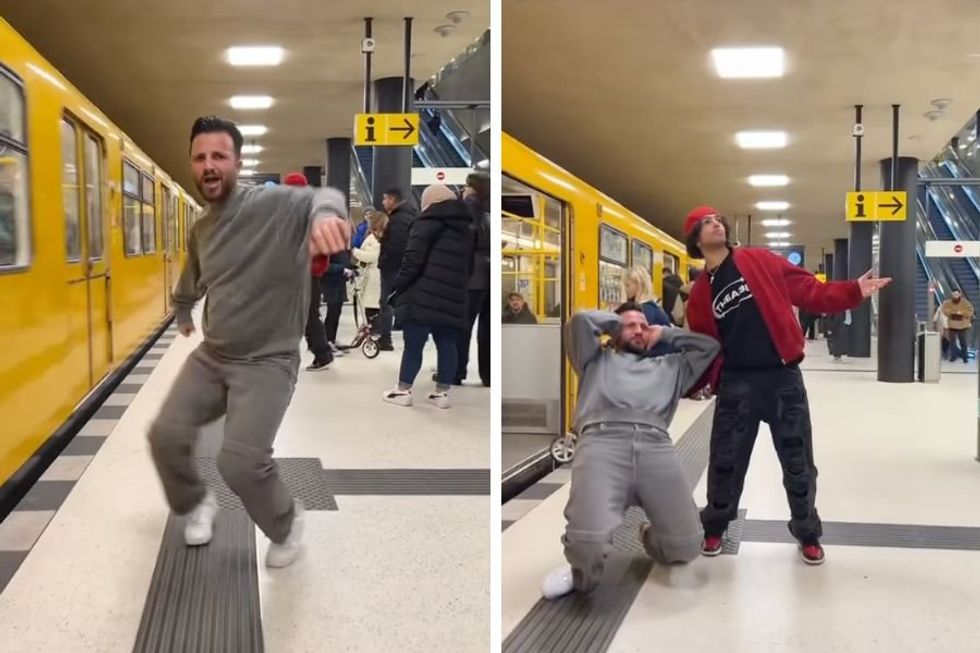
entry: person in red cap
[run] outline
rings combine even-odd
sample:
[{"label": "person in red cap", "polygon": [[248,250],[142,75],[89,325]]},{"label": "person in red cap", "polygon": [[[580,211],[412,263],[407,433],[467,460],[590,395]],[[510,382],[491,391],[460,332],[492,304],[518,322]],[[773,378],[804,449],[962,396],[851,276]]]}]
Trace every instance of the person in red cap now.
[{"label": "person in red cap", "polygon": [[823,530],[815,504],[817,469],[814,462],[808,401],[799,364],[804,356],[804,337],[793,312],[794,305],[812,312],[830,314],[854,308],[891,281],[872,277],[870,271],[857,280],[822,283],[809,272],[766,249],[732,247],[729,225],[717,210],[705,206],[692,209],[685,222],[686,249],[690,257],[705,260],[705,271],[692,286],[687,312],[689,329],[720,340],[723,351],[692,392],[707,384],[717,396],[710,446],[706,505],[700,514],[705,534],[702,553],[710,557],[721,553],[723,536],[731,520],[735,519],[747,469],[760,422],[768,423],[783,472],[783,482],[791,512],[789,530],[797,540],[804,563],[820,565],[826,557],[819,541]]},{"label": "person in red cap", "polygon": [[[327,341],[323,322],[320,317],[320,280],[329,265],[330,256],[318,254],[311,257],[311,279],[309,311],[305,332],[305,336],[309,350],[314,354],[314,360],[306,369],[310,371],[323,371],[333,362],[333,355]],[[308,186],[306,178],[302,173],[296,172],[288,173],[284,180],[285,185],[294,186]]]}]

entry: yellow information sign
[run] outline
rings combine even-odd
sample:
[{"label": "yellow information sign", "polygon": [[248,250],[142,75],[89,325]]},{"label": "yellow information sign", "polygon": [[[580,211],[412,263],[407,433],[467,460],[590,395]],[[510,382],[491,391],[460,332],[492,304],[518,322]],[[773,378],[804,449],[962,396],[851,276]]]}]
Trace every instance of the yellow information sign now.
[{"label": "yellow information sign", "polygon": [[902,221],[907,219],[907,195],[905,191],[859,191],[846,193],[846,220],[850,222]]},{"label": "yellow information sign", "polygon": [[355,114],[355,146],[415,146],[418,142],[419,115],[415,113],[399,114],[375,113],[371,114]]},{"label": "yellow information sign", "polygon": [[816,279],[822,283],[826,283],[827,282],[827,278],[825,274],[821,273],[817,273],[814,275]]}]

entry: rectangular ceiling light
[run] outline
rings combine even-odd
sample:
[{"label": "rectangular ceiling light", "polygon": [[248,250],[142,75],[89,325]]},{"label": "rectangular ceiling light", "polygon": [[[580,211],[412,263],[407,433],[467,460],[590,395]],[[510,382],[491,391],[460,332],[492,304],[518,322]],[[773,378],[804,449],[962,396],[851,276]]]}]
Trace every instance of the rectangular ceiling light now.
[{"label": "rectangular ceiling light", "polygon": [[789,203],[784,201],[761,201],[756,204],[756,207],[760,210],[785,210],[789,208]]},{"label": "rectangular ceiling light", "polygon": [[748,179],[751,186],[758,187],[775,187],[788,185],[790,179],[785,175],[775,175],[762,174],[758,175],[751,175]]},{"label": "rectangular ceiling light", "polygon": [[770,243],[770,248],[783,248],[790,247],[791,243],[788,241],[777,241]]},{"label": "rectangular ceiling light", "polygon": [[788,232],[767,232],[766,235],[767,238],[772,239],[779,240],[788,238],[792,235]]},{"label": "rectangular ceiling light", "polygon": [[262,136],[269,130],[263,125],[239,125],[238,128],[240,132],[243,136]]},{"label": "rectangular ceiling light", "polygon": [[258,109],[266,109],[272,106],[273,102],[273,98],[269,96],[252,96],[240,95],[231,97],[230,102],[232,108],[241,110]]},{"label": "rectangular ceiling light", "polygon": [[284,52],[283,48],[275,46],[270,46],[248,47],[240,46],[227,49],[227,59],[230,64],[234,66],[270,66],[279,65],[282,61]]},{"label": "rectangular ceiling light", "polygon": [[790,220],[781,218],[779,219],[767,219],[762,221],[761,223],[763,227],[784,227],[790,225]]},{"label": "rectangular ceiling light", "polygon": [[264,148],[262,146],[253,144],[247,144],[242,146],[242,154],[257,154],[263,151]]},{"label": "rectangular ceiling light", "polygon": [[242,160],[242,165],[248,167],[256,167],[259,163],[259,159],[254,159],[247,158]]},{"label": "rectangular ceiling light", "polygon": [[251,169],[244,169],[239,172],[239,176],[249,177],[254,175],[256,171]]},{"label": "rectangular ceiling light", "polygon": [[744,149],[770,149],[786,147],[787,141],[787,136],[786,132],[780,131],[744,131],[736,134],[736,139],[739,146]]},{"label": "rectangular ceiling light", "polygon": [[717,74],[722,78],[728,79],[749,78],[763,78],[782,77],[784,73],[784,49],[777,47],[747,47],[745,48],[719,48],[711,50],[711,54]]}]

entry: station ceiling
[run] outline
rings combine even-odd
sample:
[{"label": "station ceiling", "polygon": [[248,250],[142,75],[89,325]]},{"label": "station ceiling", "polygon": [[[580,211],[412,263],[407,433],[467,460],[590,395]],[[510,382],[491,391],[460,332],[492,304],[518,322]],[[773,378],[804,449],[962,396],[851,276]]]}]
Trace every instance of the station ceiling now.
[{"label": "station ceiling", "polygon": [[[374,17],[373,35],[378,45],[372,60],[373,79],[404,75],[403,17],[414,17],[412,75],[419,85],[472,43],[490,26],[489,0],[450,0],[446,2],[411,2],[404,0],[281,0],[275,3],[252,0],[214,0],[204,3],[187,0],[147,3],[124,0],[73,1],[65,0],[0,0],[0,14],[183,187],[193,189],[188,168],[188,133],[193,120],[200,115],[220,113],[242,124],[265,124],[269,133],[253,140],[265,149],[258,155],[260,171],[282,173],[325,162],[325,138],[351,136],[354,114],[363,109],[364,64],[361,52],[365,16]],[[279,66],[239,68],[228,65],[224,54],[229,47],[251,45],[277,45],[286,49]],[[275,102],[266,110],[233,110],[228,101],[234,95],[270,95]],[[433,30],[453,23],[446,14],[462,10],[469,14],[444,37]]]},{"label": "station ceiling", "polygon": [[[711,204],[729,216],[740,215],[740,240],[747,243],[744,216],[753,214],[752,245],[766,242],[758,219],[777,216],[754,208],[757,201],[787,200],[792,243],[806,246],[808,267],[815,268],[821,246],[832,252],[832,239],[848,235],[843,213],[845,192],[853,189],[855,158],[852,130],[855,104],[864,104],[863,179],[865,188],[880,188],[879,160],[892,154],[892,104],[901,104],[899,155],[931,159],[980,107],[980,3],[975,0],[936,0],[928,4],[909,0],[743,0],[723,3],[715,0],[595,2],[556,0],[508,0],[503,5],[502,50],[503,128],[524,143],[679,238],[685,214],[696,204]],[[721,79],[714,71],[709,54],[714,47],[779,46],[786,51],[786,74],[780,79]],[[736,131],[772,129],[788,131],[788,147],[771,150],[741,150],[733,142]],[[791,184],[781,188],[753,188],[746,180],[752,174],[786,174]],[[953,101],[935,121],[924,116],[937,98]]]}]

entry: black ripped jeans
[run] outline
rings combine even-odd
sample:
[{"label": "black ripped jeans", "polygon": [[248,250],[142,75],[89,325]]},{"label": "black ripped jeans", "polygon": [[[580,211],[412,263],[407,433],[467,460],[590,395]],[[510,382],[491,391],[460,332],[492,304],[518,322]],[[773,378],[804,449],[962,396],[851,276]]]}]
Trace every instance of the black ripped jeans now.
[{"label": "black ripped jeans", "polygon": [[799,367],[794,366],[779,369],[750,372],[724,372],[719,385],[710,445],[706,507],[700,513],[706,536],[720,536],[737,516],[738,505],[760,422],[769,424],[775,449],[783,470],[783,482],[791,512],[789,530],[796,539],[803,541],[818,539],[822,534],[822,525],[815,506],[817,469],[814,463],[810,416],[806,392]]}]

